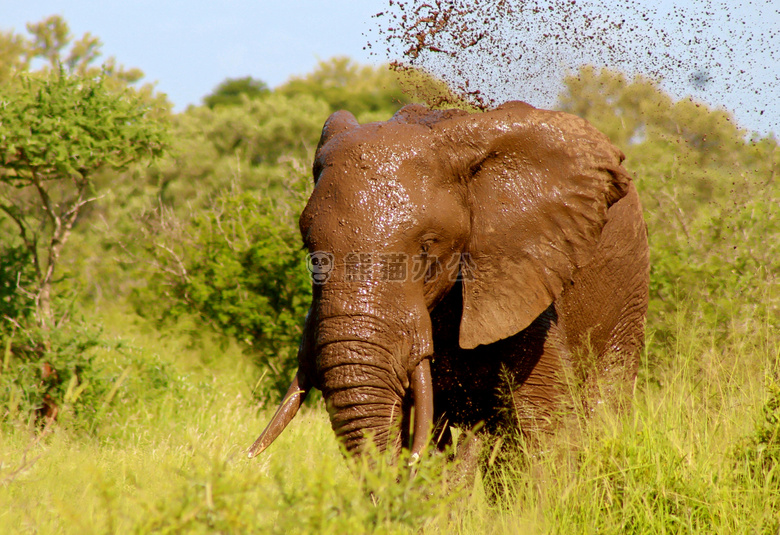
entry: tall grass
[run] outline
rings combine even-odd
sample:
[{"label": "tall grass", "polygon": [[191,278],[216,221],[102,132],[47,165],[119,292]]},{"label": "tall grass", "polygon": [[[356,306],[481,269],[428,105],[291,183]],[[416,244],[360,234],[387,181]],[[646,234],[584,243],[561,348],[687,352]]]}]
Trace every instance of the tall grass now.
[{"label": "tall grass", "polygon": [[637,385],[633,409],[625,415],[597,412],[567,450],[574,453],[565,455],[557,448],[535,455],[533,470],[522,471],[515,487],[521,489],[513,502],[525,505],[503,514],[508,518],[528,519],[532,514],[539,532],[558,533],[705,533],[776,532],[780,524],[780,488],[771,486],[771,475],[743,462],[745,448],[752,447],[749,439],[761,419],[767,396],[765,385],[778,370],[778,335],[765,326],[755,325],[756,332],[735,332],[726,346],[715,346],[689,314],[680,326],[674,357],[662,370],[643,372],[644,380]]},{"label": "tall grass", "polygon": [[[709,337],[695,309],[678,312],[674,342],[662,347],[650,336],[646,352],[665,352],[663,364],[644,368],[636,385],[633,406],[623,414],[597,410],[574,432],[561,434],[501,467],[493,477],[501,479],[504,495],[488,501],[479,479],[470,492],[448,492],[442,474],[447,468],[440,458],[429,458],[410,477],[405,467],[351,465],[341,455],[320,401],[305,409],[271,448],[258,459],[248,460],[243,453],[267,421],[274,407],[258,409],[251,392],[257,381],[237,353],[213,366],[197,366],[197,351],[135,331],[133,340],[142,356],[165,361],[174,353],[189,363],[183,375],[171,373],[165,386],[153,395],[141,391],[150,387],[130,372],[93,434],[87,434],[57,425],[43,431],[26,421],[3,426],[0,447],[0,533],[249,533],[776,533],[780,525],[780,463],[776,426],[779,400],[780,347],[778,331],[765,321],[734,321],[725,339]],[[121,367],[126,354],[100,356]],[[219,348],[207,346],[200,349],[211,355]]]}]

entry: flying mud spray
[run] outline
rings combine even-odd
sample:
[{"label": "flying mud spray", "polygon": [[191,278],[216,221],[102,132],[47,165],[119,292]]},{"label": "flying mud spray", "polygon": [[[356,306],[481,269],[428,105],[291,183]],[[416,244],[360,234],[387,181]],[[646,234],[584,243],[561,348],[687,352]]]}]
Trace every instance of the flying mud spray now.
[{"label": "flying mud spray", "polygon": [[[374,27],[367,32],[369,50],[381,60],[389,59],[398,71],[423,70],[446,82],[455,94],[477,107],[486,109],[508,100],[523,100],[537,107],[555,108],[566,75],[575,75],[584,64],[621,72],[628,77],[642,76],[655,82],[675,99],[691,98],[715,108],[725,107],[734,113],[738,127],[765,135],[770,132],[780,133],[780,7],[775,0],[733,1],[690,0],[683,4],[669,0],[459,0],[403,1],[389,0],[387,8],[374,16]],[[446,98],[429,96],[433,104],[446,104]]]}]

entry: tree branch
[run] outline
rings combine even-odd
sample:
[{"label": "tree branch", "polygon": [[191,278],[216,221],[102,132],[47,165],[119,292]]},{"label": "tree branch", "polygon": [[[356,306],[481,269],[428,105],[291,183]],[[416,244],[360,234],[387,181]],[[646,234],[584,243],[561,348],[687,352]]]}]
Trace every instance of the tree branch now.
[{"label": "tree branch", "polygon": [[180,270],[178,273],[174,270],[168,269],[163,267],[162,269],[167,272],[177,276],[182,279],[186,281],[187,277],[187,271],[182,260],[173,250],[161,243],[157,243],[156,246],[162,249],[172,256],[173,258],[179,266]]},{"label": "tree branch", "polygon": [[91,202],[99,200],[106,196],[105,194],[97,196],[82,200],[78,202],[67,212],[63,215],[67,219],[73,218],[74,222],[81,208],[85,205]]},{"label": "tree branch", "polygon": [[53,234],[55,236],[59,233],[62,224],[61,219],[56,213],[52,204],[51,198],[45,188],[44,188],[39,176],[34,167],[32,169],[32,182],[36,189],[42,201],[44,210],[49,217],[54,227]]}]

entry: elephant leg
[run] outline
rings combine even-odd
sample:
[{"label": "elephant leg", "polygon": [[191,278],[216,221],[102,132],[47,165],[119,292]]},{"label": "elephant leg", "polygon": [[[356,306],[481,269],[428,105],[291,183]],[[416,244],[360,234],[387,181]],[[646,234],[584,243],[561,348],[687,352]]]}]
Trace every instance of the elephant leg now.
[{"label": "elephant leg", "polygon": [[506,387],[511,392],[508,408],[505,404],[505,410],[509,410],[509,419],[519,427],[520,434],[513,437],[511,432],[507,439],[535,443],[542,435],[549,435],[557,430],[563,418],[571,415],[573,411],[573,403],[572,390],[576,381],[571,359],[571,354],[565,343],[565,338],[562,328],[558,325],[557,314],[552,307],[544,314],[548,316],[547,321],[539,324],[539,327],[545,326],[544,331],[538,334],[544,338],[537,359],[530,371],[525,371],[521,382],[512,382],[516,377],[509,373],[505,374]]},{"label": "elephant leg", "polygon": [[608,221],[604,229],[595,255],[590,264],[577,273],[556,304],[566,330],[569,346],[574,348],[579,375],[584,379],[584,398],[590,411],[605,402],[608,406],[620,406],[632,389],[637,372],[644,340],[645,317],[647,309],[649,264],[645,226],[641,216],[642,209],[636,191],[632,188],[628,195],[610,208]]},{"label": "elephant leg", "polygon": [[[644,309],[640,318],[636,310],[628,307],[621,311],[618,321],[608,335],[607,342],[600,352],[585,359],[588,367],[583,387],[583,400],[589,413],[602,406],[612,410],[623,410],[630,399],[639,367],[644,338],[641,334],[644,327]],[[639,295],[647,292],[641,288],[628,288],[624,291],[632,291]],[[633,302],[642,302],[642,298],[638,296]],[[584,347],[581,351],[587,351]]]}]

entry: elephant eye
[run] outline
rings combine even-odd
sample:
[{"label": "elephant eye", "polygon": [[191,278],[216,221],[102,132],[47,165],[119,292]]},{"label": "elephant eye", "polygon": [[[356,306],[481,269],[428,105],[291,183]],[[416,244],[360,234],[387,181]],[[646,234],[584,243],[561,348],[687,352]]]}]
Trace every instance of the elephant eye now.
[{"label": "elephant eye", "polygon": [[435,244],[439,242],[439,237],[435,235],[429,235],[424,236],[421,240],[421,244],[420,249],[421,254],[425,254],[429,253],[431,249]]}]

